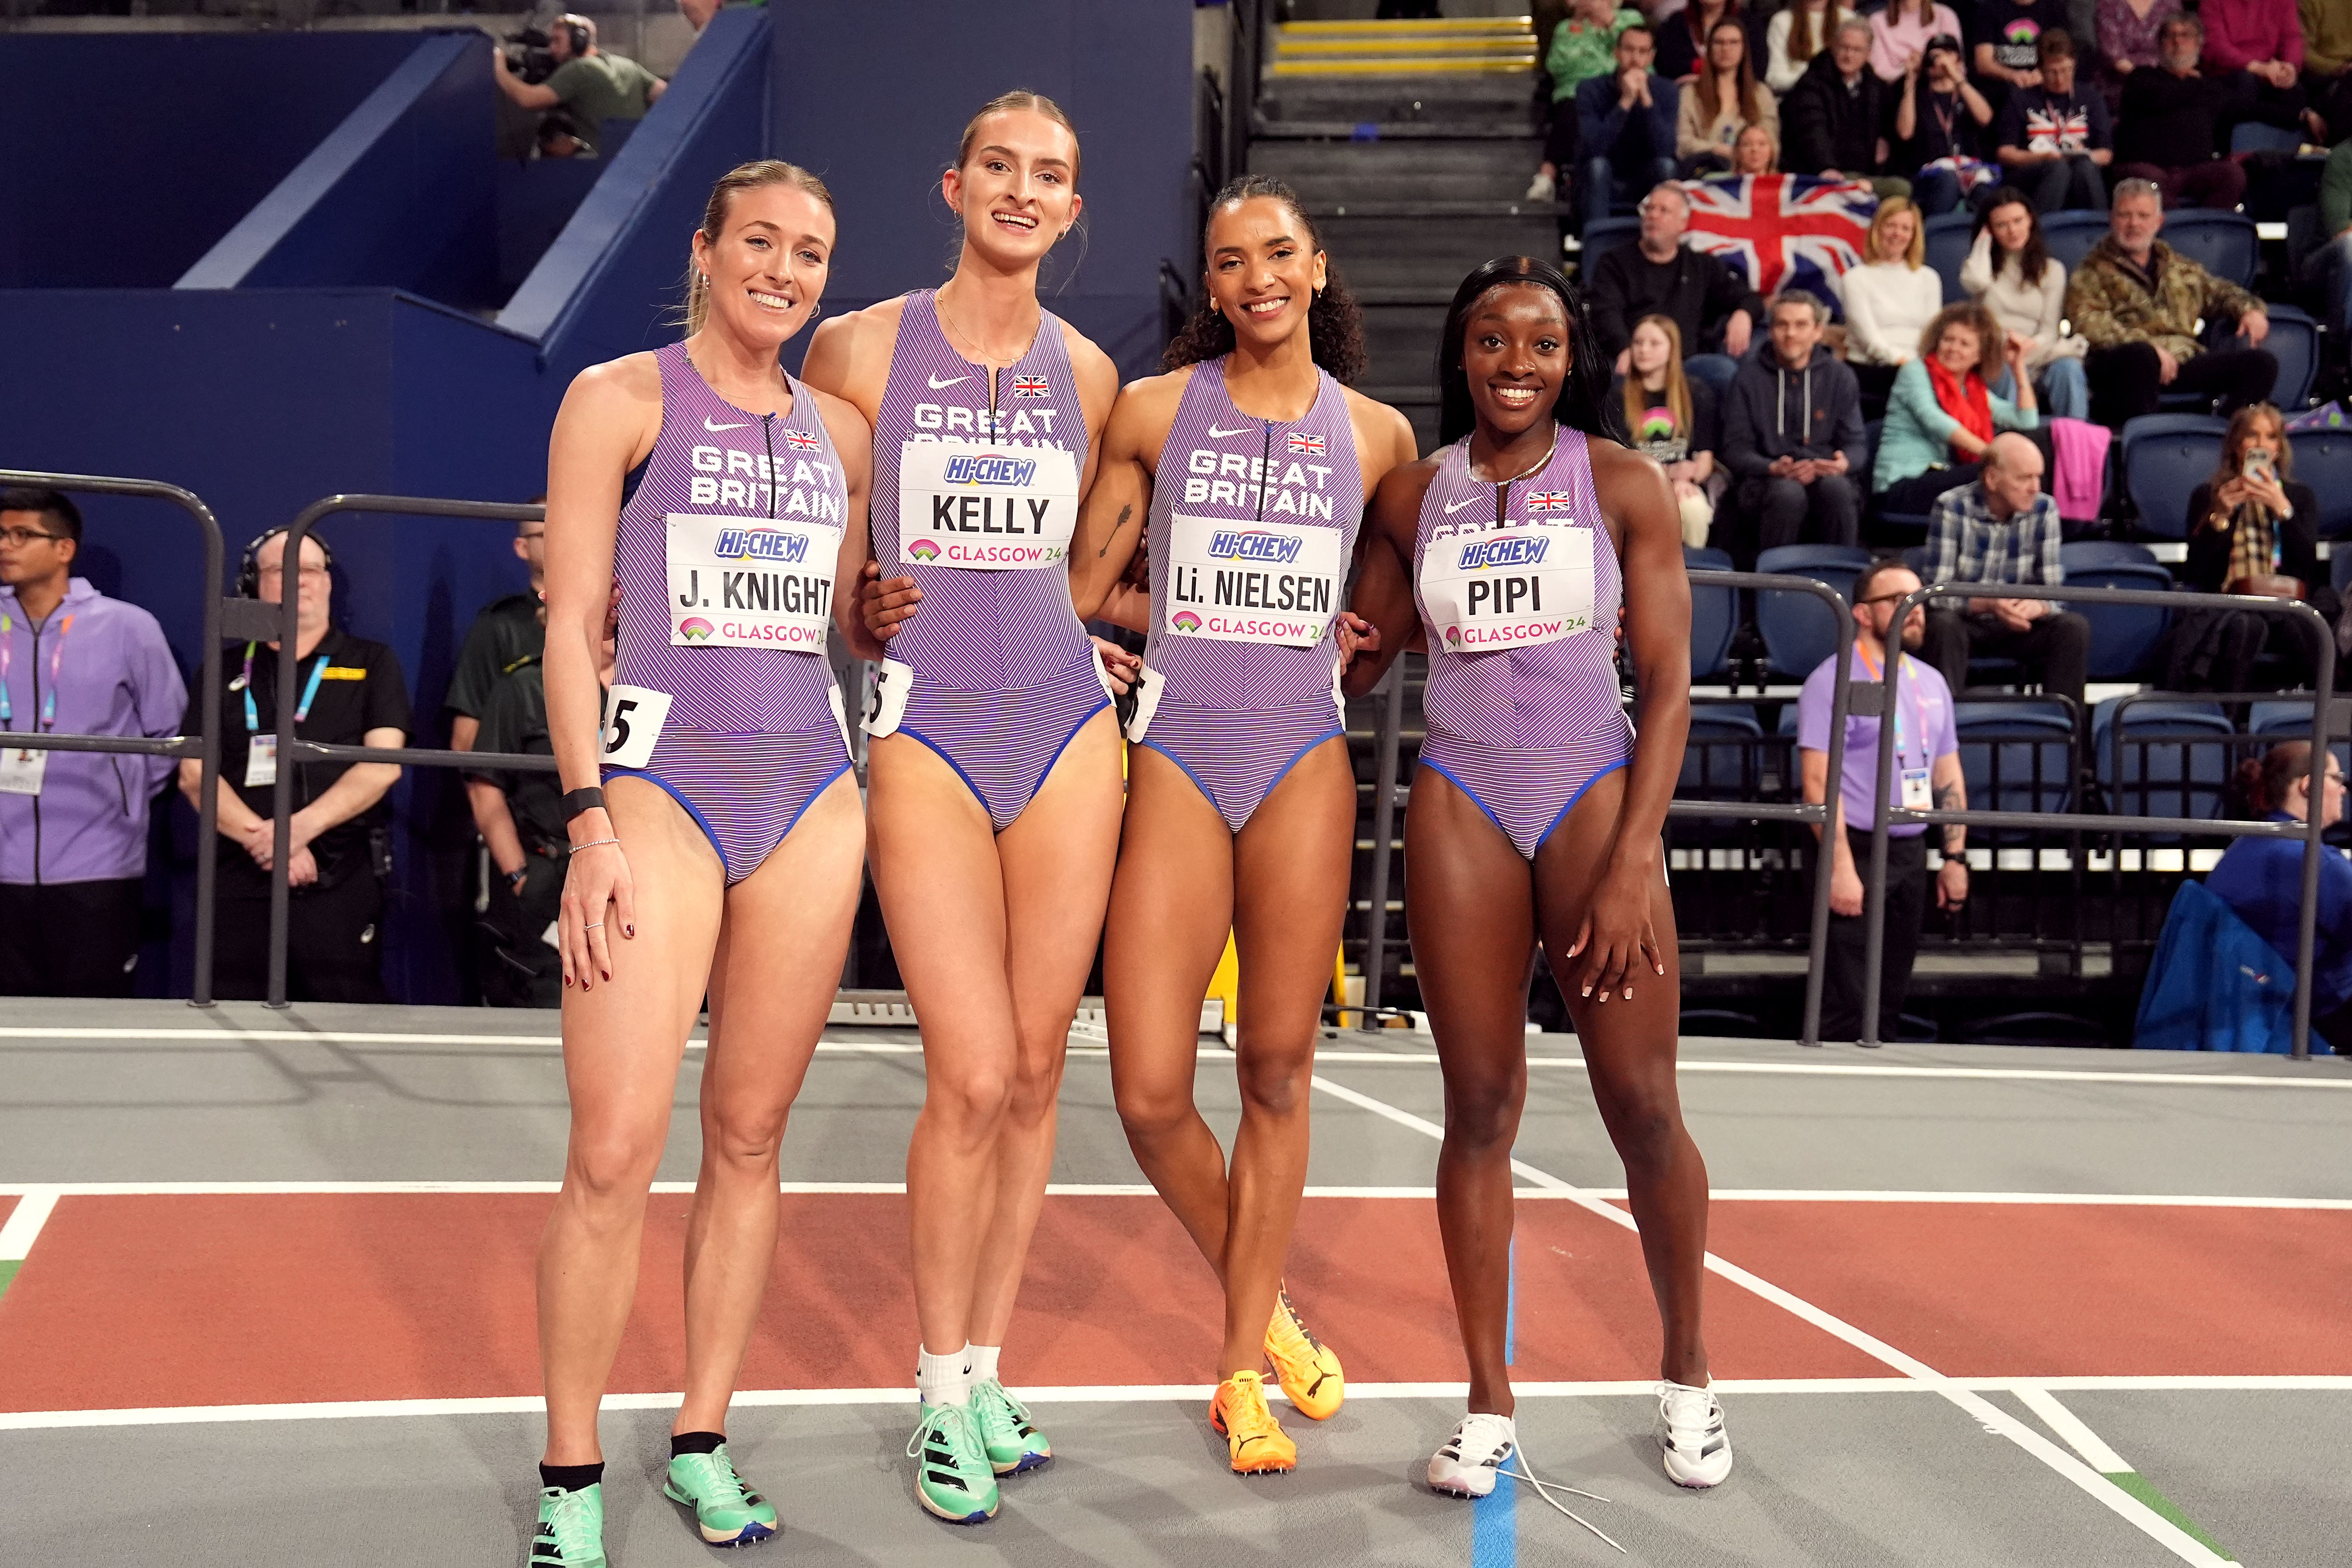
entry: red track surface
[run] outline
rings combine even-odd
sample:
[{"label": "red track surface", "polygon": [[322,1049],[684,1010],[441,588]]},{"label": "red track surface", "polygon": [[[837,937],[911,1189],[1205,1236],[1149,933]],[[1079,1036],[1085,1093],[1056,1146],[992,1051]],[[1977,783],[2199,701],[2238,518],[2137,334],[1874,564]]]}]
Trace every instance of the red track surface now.
[{"label": "red track surface", "polygon": [[[0,1409],[26,1410],[531,1394],[538,1386],[530,1280],[546,1195],[66,1196],[0,1303]],[[1951,1373],[1969,1375],[2352,1372],[2352,1344],[2320,1327],[2343,1321],[2339,1282],[2352,1276],[2352,1213],[2083,1206],[1732,1203],[1714,1209],[1715,1250]],[[1205,1382],[1219,1311],[1208,1271],[1157,1198],[1055,1197],[1045,1205],[1006,1370],[1016,1384]],[[744,1387],[891,1387],[906,1382],[914,1325],[907,1284],[903,1198],[793,1195]],[[1432,1206],[1424,1200],[1321,1198],[1306,1202],[1289,1277],[1295,1300],[1360,1382],[1457,1380],[1464,1375]],[[1519,1205],[1517,1373],[1527,1379],[1638,1379],[1654,1375],[1657,1326],[1635,1237],[1566,1202]],[[1709,1280],[1709,1338],[1716,1373],[1727,1377],[1877,1376],[1889,1369],[1726,1281]],[[683,1351],[677,1286],[688,1196],[651,1200],[639,1294],[612,1385],[618,1393],[677,1388]]]}]

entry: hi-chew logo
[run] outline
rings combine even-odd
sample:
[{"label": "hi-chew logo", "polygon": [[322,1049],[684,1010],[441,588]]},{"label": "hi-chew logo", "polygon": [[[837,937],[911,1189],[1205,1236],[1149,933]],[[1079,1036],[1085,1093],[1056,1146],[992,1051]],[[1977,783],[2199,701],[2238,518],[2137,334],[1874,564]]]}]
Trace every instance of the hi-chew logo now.
[{"label": "hi-chew logo", "polygon": [[683,620],[678,628],[681,635],[689,641],[696,642],[706,641],[713,635],[714,627],[710,622],[698,616]]},{"label": "hi-chew logo", "polygon": [[1213,534],[1207,552],[1212,559],[1287,564],[1296,561],[1304,542],[1299,537],[1251,530],[1224,530]]},{"label": "hi-chew logo", "polygon": [[1171,624],[1175,629],[1187,632],[1198,631],[1202,624],[1199,616],[1188,610],[1176,613],[1171,618]]},{"label": "hi-chew logo", "polygon": [[1550,542],[1547,538],[1513,535],[1499,538],[1485,537],[1475,539],[1463,549],[1457,565],[1461,571],[1538,566],[1543,562]]},{"label": "hi-chew logo", "polygon": [[804,561],[808,544],[807,535],[761,528],[724,528],[719,532],[713,549],[714,555],[720,560],[751,560],[793,563]]},{"label": "hi-chew logo", "polygon": [[997,453],[962,454],[950,458],[943,468],[942,483],[956,485],[1013,488],[1026,487],[1034,482],[1038,464],[1035,459]]},{"label": "hi-chew logo", "polygon": [[908,554],[913,559],[925,562],[935,561],[940,553],[940,547],[927,538],[916,541],[908,546]]}]

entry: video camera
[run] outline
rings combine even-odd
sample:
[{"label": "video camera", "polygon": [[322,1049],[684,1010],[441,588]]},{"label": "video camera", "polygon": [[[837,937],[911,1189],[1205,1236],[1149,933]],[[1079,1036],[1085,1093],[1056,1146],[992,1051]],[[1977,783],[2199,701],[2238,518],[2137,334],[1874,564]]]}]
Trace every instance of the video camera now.
[{"label": "video camera", "polygon": [[532,26],[526,26],[506,36],[501,47],[511,72],[526,84],[540,84],[553,74],[558,63],[549,46],[549,35],[545,30]]}]

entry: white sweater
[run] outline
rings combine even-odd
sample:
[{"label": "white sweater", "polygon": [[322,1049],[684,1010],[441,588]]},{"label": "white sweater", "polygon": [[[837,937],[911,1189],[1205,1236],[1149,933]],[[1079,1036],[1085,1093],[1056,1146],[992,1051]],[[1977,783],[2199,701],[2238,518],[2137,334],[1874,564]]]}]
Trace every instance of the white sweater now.
[{"label": "white sweater", "polygon": [[1943,305],[1940,276],[1931,268],[1880,261],[1848,270],[1843,277],[1843,295],[1848,329],[1848,358],[1872,363],[1898,365],[1916,356],[1919,336]]},{"label": "white sweater", "polygon": [[1959,273],[1962,289],[1986,305],[2005,331],[2035,340],[2036,347],[2026,362],[2030,370],[2039,371],[2056,358],[2084,354],[2088,342],[2080,336],[2061,336],[2067,273],[2056,258],[2048,258],[2038,286],[2027,286],[2015,266],[2004,267],[1996,278],[1991,265],[1992,239],[1989,230],[1978,234]]},{"label": "white sweater", "polygon": [[[1804,72],[1811,60],[1790,63],[1786,58],[1788,41],[1792,26],[1791,8],[1784,8],[1772,15],[1766,30],[1767,54],[1763,78],[1776,94],[1785,96]],[[1816,44],[1817,50],[1826,51],[1833,41],[1837,26],[1856,15],[1853,11],[1831,0]],[[1791,7],[1801,0],[1790,0]]]}]

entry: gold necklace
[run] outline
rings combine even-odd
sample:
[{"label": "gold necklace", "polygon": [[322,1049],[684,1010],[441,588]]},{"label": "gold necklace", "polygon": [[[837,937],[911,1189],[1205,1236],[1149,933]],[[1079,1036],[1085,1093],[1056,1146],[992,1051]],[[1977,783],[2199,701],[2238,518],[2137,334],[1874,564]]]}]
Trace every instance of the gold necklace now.
[{"label": "gold necklace", "polygon": [[[935,294],[937,313],[951,332],[977,355],[981,363],[992,364],[1002,359],[1007,366],[1017,362],[1027,353],[1027,345],[1008,355],[992,353],[979,343],[977,339],[964,331],[946,310],[943,289]],[[1042,321],[1042,309],[1039,321],[1029,329],[1028,341],[1033,343]]]}]

